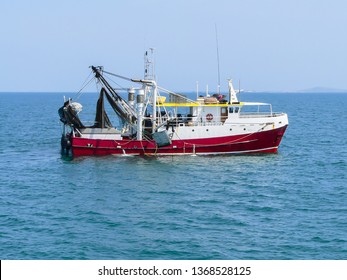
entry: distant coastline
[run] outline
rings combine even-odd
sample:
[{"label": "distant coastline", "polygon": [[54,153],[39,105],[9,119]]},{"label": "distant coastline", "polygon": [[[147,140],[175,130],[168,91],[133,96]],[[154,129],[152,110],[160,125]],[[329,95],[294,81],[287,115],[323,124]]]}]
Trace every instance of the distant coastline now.
[{"label": "distant coastline", "polygon": [[324,87],[312,87],[314,88],[310,88],[297,91],[299,92],[303,92],[320,93],[347,93],[347,89],[340,89]]}]

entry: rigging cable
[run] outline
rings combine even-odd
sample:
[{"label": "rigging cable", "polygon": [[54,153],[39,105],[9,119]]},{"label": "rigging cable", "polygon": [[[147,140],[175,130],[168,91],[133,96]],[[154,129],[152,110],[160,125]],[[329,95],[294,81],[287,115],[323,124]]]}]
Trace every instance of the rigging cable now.
[{"label": "rigging cable", "polygon": [[[116,82],[109,77],[107,75],[108,80],[109,80],[121,88],[121,89],[126,90],[126,88]],[[107,73],[108,75],[108,73],[104,71],[104,73]]]},{"label": "rigging cable", "polygon": [[133,80],[129,78],[119,75],[106,71],[102,70],[102,72],[116,77],[126,80],[134,82],[133,81]]},{"label": "rigging cable", "polygon": [[[81,89],[75,94],[77,95],[78,93],[78,96],[76,98],[77,101],[81,96],[83,94],[82,90],[89,85],[92,80],[94,80],[94,77],[90,78],[90,77],[93,73],[92,71],[82,85]],[[89,82],[88,80],[89,78]]]}]

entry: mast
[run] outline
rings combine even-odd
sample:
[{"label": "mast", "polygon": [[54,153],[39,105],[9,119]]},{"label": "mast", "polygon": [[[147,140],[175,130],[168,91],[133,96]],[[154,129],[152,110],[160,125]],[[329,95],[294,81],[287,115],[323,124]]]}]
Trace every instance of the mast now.
[{"label": "mast", "polygon": [[145,91],[144,89],[140,89],[138,90],[137,99],[137,140],[142,140],[143,134],[143,113],[144,101]]},{"label": "mast", "polygon": [[154,133],[156,129],[157,121],[157,99],[158,91],[157,84],[155,80],[155,75],[154,54],[154,48],[150,48],[149,50],[145,52],[144,60],[145,66],[144,80],[149,82],[148,83],[145,87],[147,90],[149,86],[150,87],[152,91],[152,109],[153,107],[152,114],[152,133]]},{"label": "mast", "polygon": [[155,71],[154,54],[154,48],[149,48],[149,50],[145,52],[144,59],[144,65],[145,70],[144,73],[144,79],[147,80],[154,80],[156,79],[155,75]]},{"label": "mast", "polygon": [[152,84],[153,91],[152,95],[153,103],[153,108],[152,125],[152,133],[154,133],[156,129],[157,109],[157,97],[158,91],[156,82],[153,79]]},{"label": "mast", "polygon": [[215,24],[215,29],[216,39],[216,43],[217,59],[218,75],[218,82],[217,93],[220,94],[220,70],[219,55],[218,39],[217,28],[217,24]]}]

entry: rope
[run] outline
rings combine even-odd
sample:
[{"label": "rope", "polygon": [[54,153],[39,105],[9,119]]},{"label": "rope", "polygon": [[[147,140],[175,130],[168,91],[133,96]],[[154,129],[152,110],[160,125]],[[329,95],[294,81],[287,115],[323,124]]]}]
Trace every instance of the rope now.
[{"label": "rope", "polygon": [[165,92],[180,98],[186,99],[186,101],[191,103],[196,104],[197,102],[198,101],[194,101],[182,95],[171,91],[159,86],[157,86],[158,88],[159,89]]},{"label": "rope", "polygon": [[86,79],[82,85],[81,88],[76,94],[78,94],[78,96],[76,98],[77,101],[82,95],[83,94],[82,91],[85,87],[89,85],[92,80],[94,80],[94,77],[92,77],[88,82],[88,80],[93,73],[91,72]]},{"label": "rope", "polygon": [[204,147],[217,146],[221,146],[234,143],[234,142],[239,141],[248,137],[254,134],[259,132],[264,129],[264,128],[270,124],[271,123],[267,123],[261,128],[259,130],[252,133],[246,135],[242,137],[228,142],[218,144],[210,144],[200,145],[187,142],[186,142],[180,138],[176,132],[175,130],[176,135],[179,139],[179,140],[183,141],[185,147],[185,145],[188,145],[198,147]]},{"label": "rope", "polygon": [[[127,89],[125,88],[124,87],[113,80],[108,76],[107,78],[109,78],[107,79],[111,81],[122,89]],[[105,73],[107,73],[106,71]]]},{"label": "rope", "polygon": [[129,81],[133,82],[133,79],[132,79],[119,75],[106,71],[103,70],[102,72],[116,77]]},{"label": "rope", "polygon": [[[185,148],[186,150],[186,146],[192,146],[194,149],[194,154],[196,153],[195,150],[196,147],[204,147],[217,146],[221,146],[234,143],[234,142],[239,141],[259,132],[272,123],[267,123],[261,128],[259,130],[252,133],[246,135],[240,138],[230,141],[223,143],[218,144],[201,145],[190,143],[183,141],[183,151],[184,155],[186,153]],[[132,139],[127,142],[121,144],[115,140],[113,141],[118,145],[116,146],[120,146],[123,151],[123,146],[125,146],[131,142],[135,140]],[[143,140],[141,140],[140,143],[144,155],[146,156],[153,155],[145,152],[145,148],[143,145]],[[157,156],[158,149],[158,145],[156,143],[156,148],[153,156]],[[175,133],[178,139],[182,141],[182,140],[179,136],[176,129],[174,133]],[[149,140],[145,135],[143,137],[145,141],[150,142],[150,138]]]},{"label": "rope", "polygon": [[[218,144],[206,144],[204,145],[192,143],[187,142],[181,139],[177,133],[177,128],[174,132],[179,140],[183,141],[183,149],[185,154],[185,152],[186,146],[201,147],[221,146],[234,143],[246,138],[254,134],[259,132],[272,123],[267,123],[261,128],[259,130],[241,137],[237,139],[230,141]],[[144,155],[152,155],[148,153],[145,153],[145,149],[143,145],[142,141],[140,141],[142,150],[143,150]],[[121,145],[115,140],[116,144],[120,146],[126,145],[133,141],[134,140],[129,140],[128,142]],[[155,155],[157,155],[158,150],[158,146],[156,144],[156,148],[154,154]],[[147,137],[144,134],[145,141],[150,142],[150,140],[145,138]]]}]

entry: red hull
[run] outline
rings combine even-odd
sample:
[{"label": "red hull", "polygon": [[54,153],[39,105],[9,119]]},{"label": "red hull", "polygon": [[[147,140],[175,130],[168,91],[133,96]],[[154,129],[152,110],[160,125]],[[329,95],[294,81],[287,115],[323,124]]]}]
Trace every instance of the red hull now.
[{"label": "red hull", "polygon": [[163,147],[158,147],[154,141],[143,141],[124,139],[126,140],[106,140],[90,139],[75,137],[72,138],[72,150],[73,156],[91,156],[116,155],[120,155],[124,154],[131,155],[166,155],[199,154],[224,154],[233,153],[237,154],[244,153],[276,153],[287,126],[272,130],[259,132],[251,134],[201,139],[179,140],[173,140],[171,145]]}]

